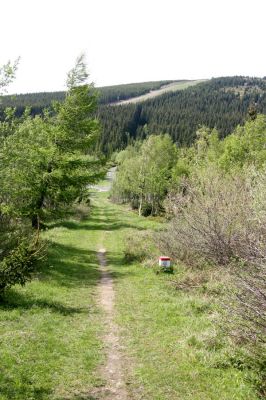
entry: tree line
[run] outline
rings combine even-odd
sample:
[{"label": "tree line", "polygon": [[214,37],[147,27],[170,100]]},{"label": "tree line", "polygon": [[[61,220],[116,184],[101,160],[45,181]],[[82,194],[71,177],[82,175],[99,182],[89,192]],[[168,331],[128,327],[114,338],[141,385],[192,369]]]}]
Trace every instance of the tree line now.
[{"label": "tree line", "polygon": [[[193,269],[196,281],[197,273],[207,276],[210,271],[219,271],[220,276],[228,276],[227,280],[222,280],[223,289],[216,292],[216,300],[219,311],[219,316],[216,327],[218,331],[225,330],[240,351],[237,344],[241,344],[242,368],[251,369],[254,373],[256,384],[262,397],[266,394],[265,379],[266,308],[266,201],[265,185],[266,181],[266,116],[262,114],[257,115],[251,108],[250,113],[243,126],[239,126],[224,139],[220,139],[217,129],[213,129],[203,126],[195,132],[196,140],[190,147],[177,147],[169,135],[151,135],[142,141],[137,141],[116,155],[118,169],[111,195],[112,200],[119,203],[128,203],[142,215],[162,215],[167,218],[168,222],[164,230],[156,234],[154,239],[161,251],[185,266],[189,270]],[[189,282],[183,287],[188,288]]]},{"label": "tree line", "polygon": [[[138,104],[112,105],[110,103],[136,96],[158,88],[172,81],[149,82],[136,84],[120,85],[97,89],[99,106],[95,114],[101,123],[101,133],[98,138],[96,148],[109,156],[115,151],[122,149],[137,139],[143,139],[152,134],[168,133],[176,144],[182,146],[191,144],[196,138],[195,133],[200,125],[205,125],[209,127],[218,129],[220,138],[226,137],[238,124],[243,124],[250,107],[255,107],[257,113],[266,113],[266,78],[236,77],[215,78],[184,90],[166,93],[153,99]],[[65,95],[63,91],[54,93],[42,93],[3,97],[0,112],[2,120],[5,118],[4,109],[16,107],[15,113],[18,118],[29,106],[31,115],[43,114],[43,110],[51,108],[52,101],[63,101]]]},{"label": "tree line", "polygon": [[[43,110],[51,108],[52,102],[63,102],[65,98],[66,92],[62,91],[56,92],[46,92],[32,93],[9,95],[2,96],[0,106],[0,117],[3,118],[4,110],[8,107],[15,108],[16,117],[20,117],[27,107],[31,109],[31,115],[35,115],[42,114]],[[137,83],[125,84],[95,88],[91,83],[91,90],[94,90],[98,97],[98,104],[107,104],[124,100],[142,95],[154,90],[161,88],[162,86],[174,82],[169,80],[167,81],[156,81]]]},{"label": "tree line", "polygon": [[122,149],[133,140],[146,138],[150,134],[168,133],[174,142],[181,146],[190,145],[196,138],[195,133],[200,125],[205,125],[211,128],[218,128],[220,138],[226,137],[238,125],[244,123],[249,107],[254,106],[259,113],[266,113],[266,80],[257,78],[234,77],[216,78],[181,91],[170,92],[138,104],[132,104],[114,107],[110,105],[98,107],[98,115],[102,125],[102,133],[99,139],[99,146],[104,152],[109,154],[118,149]]},{"label": "tree line", "polygon": [[[9,287],[17,283],[23,284],[31,277],[35,264],[39,257],[42,247],[39,234],[40,229],[51,219],[64,216],[67,210],[76,202],[87,201],[89,197],[88,186],[104,176],[103,157],[95,152],[95,146],[99,133],[99,123],[94,116],[97,99],[90,85],[86,83],[88,76],[82,55],[68,75],[67,85],[68,89],[64,101],[55,103],[51,111],[45,111],[42,115],[32,116],[27,107],[21,117],[16,116],[14,110],[9,108],[5,110],[5,118],[0,124],[0,173],[1,177],[0,200],[0,296]],[[2,71],[2,83],[6,85],[6,75],[12,77],[13,69]]]}]

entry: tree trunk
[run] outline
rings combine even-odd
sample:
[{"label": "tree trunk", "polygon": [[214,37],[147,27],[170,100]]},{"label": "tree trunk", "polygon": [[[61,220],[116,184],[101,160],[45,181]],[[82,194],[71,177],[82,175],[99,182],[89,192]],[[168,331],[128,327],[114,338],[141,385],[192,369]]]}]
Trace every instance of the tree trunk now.
[{"label": "tree trunk", "polygon": [[31,219],[32,225],[32,227],[39,230],[40,228],[40,213],[42,209],[44,204],[45,194],[45,190],[43,190],[38,201],[36,205],[36,213],[32,215]]},{"label": "tree trunk", "polygon": [[142,207],[143,199],[143,195],[141,194],[139,205],[138,213],[140,217],[142,214]]}]

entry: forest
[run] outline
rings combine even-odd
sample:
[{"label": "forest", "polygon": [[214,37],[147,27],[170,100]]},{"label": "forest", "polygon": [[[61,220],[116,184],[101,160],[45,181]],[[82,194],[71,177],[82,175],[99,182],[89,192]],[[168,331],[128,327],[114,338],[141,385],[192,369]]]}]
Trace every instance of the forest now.
[{"label": "forest", "polygon": [[[266,79],[247,77],[224,77],[222,78],[215,78],[184,90],[164,94],[155,98],[141,103],[115,106],[110,104],[115,101],[137,96],[158,88],[173,81],[146,82],[148,83],[121,85],[101,88],[97,89],[99,106],[96,113],[101,123],[101,133],[97,141],[97,149],[103,152],[107,155],[111,155],[114,151],[123,149],[135,139],[143,139],[152,134],[166,133],[170,135],[175,143],[180,146],[191,144],[196,139],[195,132],[202,125],[218,129],[220,139],[225,137],[238,125],[244,123],[249,107],[255,107],[258,113],[266,113]],[[64,97],[64,92],[56,92],[10,96],[4,96],[2,100],[2,120],[4,116],[3,110],[7,107],[16,107],[16,115],[20,116],[24,111],[26,107],[30,107],[32,115],[40,115],[44,109],[51,107],[53,101],[62,101]]]},{"label": "forest", "polygon": [[[44,109],[49,109],[53,102],[61,102],[65,99],[66,92],[60,91],[62,92],[45,92],[8,95],[2,96],[0,106],[0,112],[3,117],[3,111],[8,107],[16,107],[16,116],[21,116],[26,108],[30,106],[32,115],[37,115],[42,113]],[[91,89],[95,91],[95,95],[97,92],[98,104],[107,104],[124,100],[132,97],[136,97],[149,92],[149,91],[157,89],[174,81],[156,81],[154,82],[144,82],[140,83],[124,84],[114,86],[110,86],[95,88],[91,83]]]},{"label": "forest", "polygon": [[118,149],[122,149],[133,140],[146,138],[150,134],[168,133],[175,143],[181,146],[191,144],[195,139],[195,132],[202,124],[212,128],[216,128],[219,132],[219,137],[222,138],[229,134],[238,124],[243,124],[250,106],[256,107],[257,112],[266,113],[266,80],[262,79],[242,77],[226,77],[224,78],[216,78],[181,91],[166,94],[136,105],[125,105],[116,107],[110,106],[99,107],[98,115],[103,127],[99,142],[99,148],[109,154]]}]

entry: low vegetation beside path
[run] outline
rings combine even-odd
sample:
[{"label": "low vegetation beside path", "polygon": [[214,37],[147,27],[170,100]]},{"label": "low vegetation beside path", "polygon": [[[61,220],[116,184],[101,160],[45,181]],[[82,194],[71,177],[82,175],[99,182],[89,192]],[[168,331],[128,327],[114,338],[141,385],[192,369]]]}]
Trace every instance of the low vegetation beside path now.
[{"label": "low vegetation beside path", "polygon": [[[16,287],[8,292],[0,308],[1,352],[0,399],[35,400],[97,399],[97,387],[104,384],[100,371],[106,357],[103,340],[103,333],[108,327],[103,324],[103,314],[96,303],[99,278],[97,251],[99,244],[107,249],[108,268],[113,277],[116,296],[115,320],[120,328],[125,377],[130,400],[214,399],[235,400],[259,399],[253,373],[246,367],[241,357],[226,338],[218,333],[213,322],[217,313],[214,293],[208,287],[212,282],[197,281],[198,287],[180,291],[178,284],[187,282],[188,272],[180,265],[175,265],[174,274],[158,273],[156,266],[156,251],[152,249],[152,258],[147,252],[150,247],[149,240],[153,232],[161,229],[163,220],[153,217],[140,217],[125,206],[111,204],[106,193],[101,192],[94,195],[91,215],[80,221],[75,218],[55,224],[43,235],[51,243],[47,260],[32,282],[24,288]],[[137,254],[134,249],[135,236],[145,242],[144,249]]]},{"label": "low vegetation beside path", "polygon": [[199,400],[204,399],[258,399],[256,377],[245,363],[243,356],[218,328],[215,323],[218,313],[216,299],[221,290],[221,283],[217,282],[211,270],[202,280],[202,272],[192,270],[188,271],[180,265],[175,265],[174,274],[160,273],[157,267],[157,257],[152,242],[148,242],[152,232],[162,230],[162,220],[154,217],[144,218],[128,211],[126,207],[112,204],[106,199],[106,194],[101,194],[100,204],[112,224],[107,224],[103,242],[106,249],[109,267],[115,279],[117,320],[122,334],[122,342],[127,358],[126,370],[128,386],[132,399],[158,400],[187,399]]},{"label": "low vegetation beside path", "polygon": [[6,294],[0,306],[1,369],[0,378],[0,400],[29,400],[68,399],[85,398],[94,386],[101,383],[99,376],[96,372],[96,368],[101,359],[101,350],[102,344],[100,340],[101,322],[101,313],[96,304],[96,294],[99,275],[96,249],[99,231],[90,232],[93,228],[93,223],[86,220],[82,222],[73,220],[58,224],[51,228],[45,233],[45,237],[50,243],[47,258],[33,281],[23,288],[17,286]]},{"label": "low vegetation beside path", "polygon": [[[202,290],[209,302],[217,304],[211,313],[215,316],[213,320],[213,328],[242,352],[234,363],[249,371],[249,377],[254,373],[253,381],[261,397],[265,395],[265,337],[266,332],[265,307],[266,282],[265,277],[266,254],[265,237],[266,216],[265,209],[265,159],[266,125],[265,115],[257,115],[255,108],[250,108],[245,125],[238,128],[224,140],[220,139],[218,131],[202,127],[197,132],[197,139],[193,146],[185,148],[178,148],[168,135],[151,135],[142,142],[136,142],[118,154],[116,158],[118,165],[116,177],[111,194],[112,200],[120,204],[126,204],[143,216],[165,216],[169,222],[165,225],[162,233],[157,236],[156,243],[161,252],[166,254],[178,263],[184,265],[184,277],[176,284],[176,288],[181,291],[189,289],[186,296],[191,296],[191,289]],[[136,246],[131,238],[131,250],[143,259],[142,246],[138,234]],[[216,294],[215,299],[206,290],[210,276],[215,285],[220,285],[220,289],[214,288],[210,290]],[[208,313],[202,320],[208,322]]]}]

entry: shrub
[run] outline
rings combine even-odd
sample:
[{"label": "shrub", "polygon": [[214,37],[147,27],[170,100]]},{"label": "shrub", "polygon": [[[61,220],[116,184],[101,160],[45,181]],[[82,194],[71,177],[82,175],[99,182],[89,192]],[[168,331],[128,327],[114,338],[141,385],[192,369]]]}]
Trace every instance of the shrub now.
[{"label": "shrub", "polygon": [[244,347],[250,367],[257,373],[260,390],[265,393],[265,388],[262,383],[265,379],[266,309],[266,182],[265,172],[258,173],[251,171],[247,177],[224,175],[216,170],[209,168],[202,172],[198,172],[189,180],[185,180],[178,193],[173,193],[168,196],[166,207],[168,211],[173,217],[166,230],[158,235],[158,239],[161,247],[167,250],[168,254],[177,259],[181,259],[190,265],[203,266],[209,263],[215,268],[227,267],[231,283],[226,282],[226,290],[220,300],[226,311],[221,324],[233,338]]},{"label": "shrub", "polygon": [[232,177],[224,176],[215,171],[208,170],[196,176],[189,181],[185,180],[179,193],[173,193],[168,196],[166,208],[171,211],[174,216],[165,232],[160,235],[159,239],[164,248],[174,257],[193,263],[202,263],[202,260],[220,265],[226,265],[233,259],[248,259],[254,256],[254,249],[258,246],[256,242],[258,227],[253,219],[252,198],[249,186],[241,176]]},{"label": "shrub", "polygon": [[17,217],[12,216],[8,213],[0,212],[0,292],[0,296],[7,289],[16,284],[24,285],[27,281],[31,279],[36,261],[41,257],[43,248],[40,244],[39,239],[39,232],[37,232],[36,236],[32,237],[32,229],[30,226],[30,222]]},{"label": "shrub", "polygon": [[39,251],[35,245],[29,245],[26,241],[22,241],[17,247],[10,252],[8,256],[3,259],[0,264],[0,294],[10,287],[16,284],[24,285],[28,281],[30,280],[34,271],[34,266],[38,258]]},{"label": "shrub", "polygon": [[124,239],[124,256],[127,261],[137,261],[141,262],[149,258],[157,252],[155,248],[153,232],[145,230],[145,231],[134,234],[131,232],[126,235]]}]

